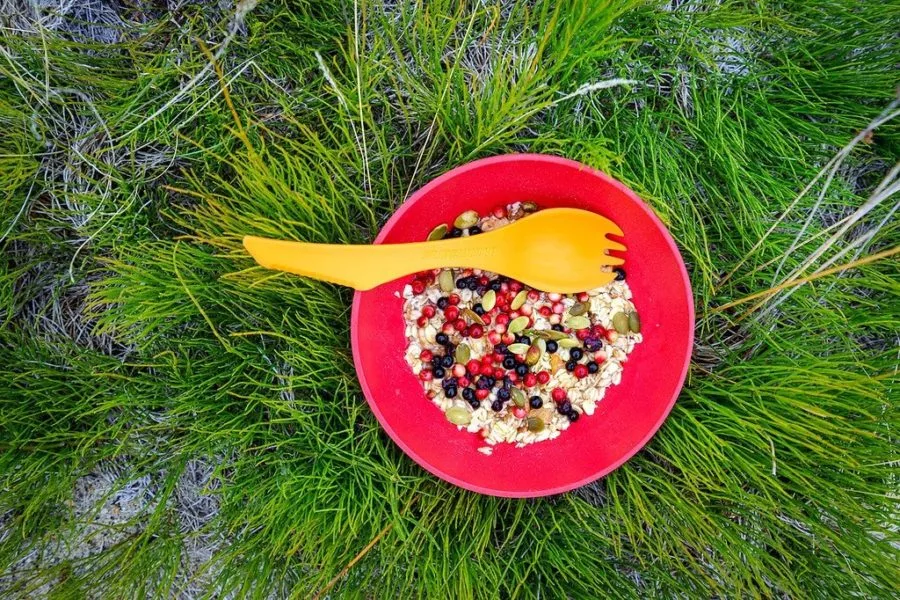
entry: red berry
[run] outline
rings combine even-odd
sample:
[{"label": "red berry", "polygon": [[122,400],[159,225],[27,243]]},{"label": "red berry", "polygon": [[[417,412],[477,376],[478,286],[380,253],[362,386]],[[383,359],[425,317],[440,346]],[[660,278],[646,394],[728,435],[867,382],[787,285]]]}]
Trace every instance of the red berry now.
[{"label": "red berry", "polygon": [[537,375],[537,379],[539,383],[544,384],[548,383],[550,379],[550,374],[546,371],[540,371]]},{"label": "red berry", "polygon": [[520,407],[517,407],[513,409],[513,415],[517,418],[521,419],[525,418],[526,414],[527,414],[525,409]]},{"label": "red berry", "polygon": [[472,324],[468,329],[468,335],[474,339],[478,339],[484,336],[484,329],[482,325],[476,324]]},{"label": "red berry", "polygon": [[529,373],[525,375],[523,382],[526,387],[533,387],[537,384],[538,380],[537,376],[533,373]]},{"label": "red berry", "polygon": [[590,330],[586,328],[587,329],[581,329],[576,331],[576,338],[583,341],[584,340],[588,337],[590,336]]},{"label": "red berry", "polygon": [[567,395],[566,391],[562,388],[556,388],[552,389],[551,396],[555,402],[560,403],[566,399]]},{"label": "red berry", "polygon": [[449,306],[444,310],[444,314],[447,321],[455,321],[459,316],[459,311],[458,307],[454,306]]},{"label": "red berry", "polygon": [[555,314],[562,314],[565,310],[564,306],[561,302],[557,302],[553,304],[552,308],[552,312]]},{"label": "red berry", "polygon": [[525,359],[525,356],[521,354],[518,354],[514,356],[517,363],[524,363]]},{"label": "red berry", "polygon": [[467,329],[468,326],[465,320],[461,318],[460,318],[455,321],[453,325],[456,330],[461,332]]},{"label": "red berry", "polygon": [[491,355],[486,355],[481,358],[480,364],[483,365],[491,366]]},{"label": "red berry", "polygon": [[463,377],[458,378],[457,382],[459,387],[462,388],[468,387],[471,383],[468,377],[463,376]]},{"label": "red berry", "polygon": [[450,305],[458,305],[460,301],[460,299],[459,295],[454,293],[455,294],[450,294],[448,297],[448,301]]},{"label": "red berry", "polygon": [[417,295],[422,294],[426,288],[425,282],[419,279],[415,279],[411,285],[413,293]]},{"label": "red berry", "polygon": [[508,283],[504,282],[501,285],[501,292],[505,292],[508,291],[509,287]]},{"label": "red berry", "polygon": [[491,344],[494,345],[501,343],[501,334],[495,331],[491,331],[488,335],[488,339]]},{"label": "red berry", "polygon": [[514,334],[507,332],[506,331],[501,337],[502,342],[508,345],[512,344],[515,342],[515,338]]},{"label": "red berry", "polygon": [[606,359],[605,355],[598,353],[594,355],[594,361],[598,364],[602,364]]},{"label": "red berry", "polygon": [[482,400],[488,397],[490,391],[486,389],[476,389],[475,392],[475,396],[478,400]]},{"label": "red berry", "polygon": [[508,307],[509,303],[509,299],[501,294],[496,296],[496,306],[499,308],[504,309]]},{"label": "red berry", "polygon": [[513,292],[517,292],[521,290],[523,286],[521,282],[515,281],[510,281],[509,284],[509,290]]},{"label": "red berry", "polygon": [[540,295],[538,291],[534,290],[529,290],[527,293],[527,299],[532,302],[536,302],[539,299]]},{"label": "red berry", "polygon": [[543,306],[539,308],[539,312],[542,316],[546,318],[551,316],[552,312],[551,308],[547,306]]},{"label": "red berry", "polygon": [[533,313],[533,306],[529,304],[525,304],[520,307],[519,311],[522,315],[531,317]]},{"label": "red berry", "polygon": [[446,322],[441,326],[441,331],[446,334],[451,334],[454,330],[454,326],[452,322]]},{"label": "red berry", "polygon": [[481,276],[478,281],[479,285],[484,286],[488,286],[490,282],[490,279],[486,276]]},{"label": "red berry", "polygon": [[492,321],[491,316],[487,314],[482,314],[484,315],[481,315],[482,322],[483,322],[485,326],[490,325]]},{"label": "red berry", "polygon": [[502,368],[498,367],[497,367],[493,369],[493,371],[492,376],[496,379],[502,379],[505,373],[505,372]]},{"label": "red berry", "polygon": [[578,364],[574,369],[573,373],[578,379],[582,379],[588,375],[589,373],[587,366],[583,364]]},{"label": "red berry", "polygon": [[514,370],[510,370],[507,376],[512,383],[516,383],[518,380],[518,375]]},{"label": "red berry", "polygon": [[474,376],[480,372],[481,364],[477,359],[472,359],[467,362],[466,367],[467,371]]},{"label": "red berry", "polygon": [[494,372],[493,366],[489,365],[482,365],[480,372],[482,376],[492,376]]},{"label": "red berry", "polygon": [[558,302],[562,299],[562,295],[558,293],[548,293],[547,295],[548,299],[552,302]]},{"label": "red berry", "polygon": [[602,326],[598,324],[599,325],[594,325],[592,331],[594,336],[599,337],[605,337],[607,332],[607,330]]},{"label": "red berry", "polygon": [[578,293],[576,297],[579,302],[585,302],[589,301],[590,297],[588,293],[586,292],[580,292],[582,293]]},{"label": "red berry", "polygon": [[423,307],[422,311],[422,315],[429,319],[435,316],[436,310],[434,306],[429,304]]},{"label": "red berry", "polygon": [[492,209],[491,214],[496,218],[501,219],[507,217],[507,212],[505,207],[498,205]]},{"label": "red berry", "polygon": [[422,328],[426,326],[428,321],[428,319],[424,316],[420,316],[417,320],[416,322],[418,327]]},{"label": "red berry", "polygon": [[423,381],[431,381],[433,378],[433,374],[431,370],[429,369],[423,369],[419,374],[419,378]]},{"label": "red berry", "polygon": [[498,314],[495,320],[495,324],[498,326],[504,326],[508,324],[510,320],[510,316],[506,313]]},{"label": "red berry", "polygon": [[520,316],[521,316],[521,314],[518,310],[514,310],[509,313],[509,317],[510,319],[514,319]]},{"label": "red berry", "polygon": [[466,373],[466,367],[459,363],[453,365],[452,373],[454,377],[459,378],[464,377]]},{"label": "red berry", "polygon": [[423,349],[420,353],[420,354],[419,358],[424,362],[429,362],[431,361],[433,357],[433,353],[429,350],[427,349]]},{"label": "red berry", "polygon": [[494,351],[496,352],[493,352],[492,357],[493,362],[498,363],[502,362],[504,358],[504,354],[499,352]]}]

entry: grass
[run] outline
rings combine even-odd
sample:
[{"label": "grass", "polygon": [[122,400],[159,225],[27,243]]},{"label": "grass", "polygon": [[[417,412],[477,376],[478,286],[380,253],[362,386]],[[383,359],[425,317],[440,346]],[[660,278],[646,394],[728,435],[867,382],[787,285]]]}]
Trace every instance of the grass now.
[{"label": "grass", "polygon": [[[897,80],[896,7],[882,2],[608,2],[248,3],[235,14],[188,3],[170,14],[129,8],[100,43],[85,36],[85,14],[1,10],[0,79],[0,244],[0,588],[5,596],[354,597],[893,597],[897,579],[896,389],[898,301],[896,246]],[[697,343],[687,385],[666,424],[642,453],[600,482],[558,497],[520,501],[475,496],[438,481],[413,464],[381,431],[362,398],[350,360],[347,289],[256,269],[238,244],[244,234],[347,243],[368,241],[408,193],[442,172],[477,157],[524,150],[564,155],[602,169],[632,186],[665,220],[688,262],[698,310]],[[87,504],[76,491],[99,476],[109,483]]]}]

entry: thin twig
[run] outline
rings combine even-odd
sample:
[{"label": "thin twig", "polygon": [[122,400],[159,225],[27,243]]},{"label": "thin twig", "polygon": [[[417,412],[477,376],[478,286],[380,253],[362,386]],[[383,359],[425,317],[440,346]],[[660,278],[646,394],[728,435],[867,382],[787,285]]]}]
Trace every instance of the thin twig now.
[{"label": "thin twig", "polygon": [[894,248],[842,265],[816,273],[806,277],[786,282],[768,289],[744,297],[714,308],[709,310],[710,313],[717,313],[758,298],[770,295],[782,290],[809,282],[820,278],[829,275],[874,262],[894,255],[900,253],[900,246],[895,246]]}]

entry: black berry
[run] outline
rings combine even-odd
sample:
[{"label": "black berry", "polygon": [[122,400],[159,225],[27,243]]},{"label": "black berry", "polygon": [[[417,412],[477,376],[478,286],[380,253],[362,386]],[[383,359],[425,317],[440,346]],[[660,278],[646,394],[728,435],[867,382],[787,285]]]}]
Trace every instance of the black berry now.
[{"label": "black berry", "polygon": [[466,286],[468,289],[473,291],[478,289],[479,285],[477,280],[473,278],[467,282],[467,286]]},{"label": "black berry", "polygon": [[566,415],[570,422],[574,422],[578,420],[579,416],[579,413],[574,410],[569,411]]},{"label": "black berry", "polygon": [[474,312],[480,316],[484,314],[485,313],[485,309],[484,309],[482,304],[481,303],[477,304],[473,307],[473,312]]},{"label": "black berry", "polygon": [[435,367],[433,370],[433,376],[436,378],[442,378],[445,374],[445,370],[441,367]]},{"label": "black berry", "polygon": [[496,412],[500,412],[501,411],[503,407],[503,403],[499,400],[494,400],[491,405],[491,409]]},{"label": "black berry", "polygon": [[566,364],[566,370],[570,372],[574,371],[578,363],[574,360],[569,360]]},{"label": "black berry", "polygon": [[508,356],[503,359],[502,363],[503,367],[507,369],[511,369],[515,367],[516,363],[515,359],[511,356]]},{"label": "black berry", "polygon": [[558,349],[558,344],[556,341],[550,340],[546,342],[546,352],[550,354],[555,353]]},{"label": "black berry", "polygon": [[571,403],[569,400],[565,400],[557,406],[557,411],[561,414],[566,415],[573,410],[572,409]]},{"label": "black berry", "polygon": [[448,343],[449,339],[448,335],[442,332],[442,333],[437,334],[435,337],[435,341],[439,344],[444,345]]},{"label": "black berry", "polygon": [[497,398],[500,400],[505,401],[509,400],[510,396],[510,392],[507,388],[502,388],[497,391]]},{"label": "black berry", "polygon": [[574,348],[570,350],[570,357],[571,359],[576,361],[580,360],[583,356],[583,351],[579,348]]},{"label": "black berry", "polygon": [[494,292],[500,291],[502,286],[502,282],[498,279],[495,279],[491,281],[489,285],[490,289],[496,291]]},{"label": "black berry", "polygon": [[565,330],[561,324],[555,324],[551,326],[551,328],[552,330],[561,332]]},{"label": "black berry", "polygon": [[468,399],[468,401],[470,405],[473,409],[478,409],[480,406],[480,401],[476,399],[473,397],[474,398]]},{"label": "black berry", "polygon": [[521,377],[524,377],[528,372],[528,366],[524,364],[518,364],[515,369],[516,373]]},{"label": "black berry", "polygon": [[461,394],[463,398],[464,399],[471,402],[474,398],[475,397],[474,392],[471,388],[467,387],[462,390]]},{"label": "black berry", "polygon": [[442,310],[447,308],[449,305],[449,299],[446,297],[440,297],[437,301],[436,305],[437,303],[438,308]]},{"label": "black berry", "polygon": [[530,407],[535,409],[540,408],[544,404],[540,396],[535,395],[529,399],[529,403]]},{"label": "black berry", "polygon": [[494,348],[497,352],[504,353],[506,353],[508,349],[507,345],[502,343],[496,345]]},{"label": "black berry", "polygon": [[612,270],[616,273],[615,280],[617,281],[621,281],[625,279],[626,275],[625,270],[619,267],[617,267]]},{"label": "black berry", "polygon": [[470,237],[472,235],[476,235],[482,233],[482,229],[478,226],[473,226],[468,229]]},{"label": "black berry", "polygon": [[451,355],[446,355],[442,358],[441,362],[441,366],[445,368],[448,368],[454,365],[454,357]]},{"label": "black berry", "polygon": [[599,365],[595,362],[591,361],[588,365],[587,364],[589,373],[594,374],[598,372],[599,370]]},{"label": "black berry", "polygon": [[458,389],[455,384],[451,386],[448,386],[444,391],[446,397],[449,398],[453,398],[457,395]]},{"label": "black berry", "polygon": [[452,238],[457,238],[461,237],[463,232],[461,229],[454,227],[449,233],[449,237]]}]

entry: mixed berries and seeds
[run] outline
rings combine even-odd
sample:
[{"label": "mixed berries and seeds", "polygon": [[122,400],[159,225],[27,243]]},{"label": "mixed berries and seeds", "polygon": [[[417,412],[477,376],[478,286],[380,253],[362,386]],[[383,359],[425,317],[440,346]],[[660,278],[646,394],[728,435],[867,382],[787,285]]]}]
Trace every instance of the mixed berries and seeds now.
[{"label": "mixed berries and seeds", "polygon": [[[616,280],[602,287],[571,295],[540,292],[512,279],[476,269],[440,269],[417,273],[403,289],[407,344],[406,359],[424,387],[425,394],[457,428],[481,435],[488,446],[478,449],[487,455],[495,443],[513,443],[519,446],[555,438],[585,415],[592,416],[608,387],[619,384],[628,355],[642,339],[640,320],[634,307],[624,270],[616,267]],[[533,202],[517,202],[482,215],[466,210],[451,224],[438,225],[428,236],[428,240],[475,235],[501,227],[539,209]]]}]

